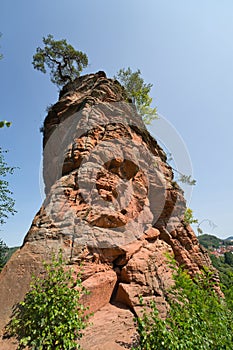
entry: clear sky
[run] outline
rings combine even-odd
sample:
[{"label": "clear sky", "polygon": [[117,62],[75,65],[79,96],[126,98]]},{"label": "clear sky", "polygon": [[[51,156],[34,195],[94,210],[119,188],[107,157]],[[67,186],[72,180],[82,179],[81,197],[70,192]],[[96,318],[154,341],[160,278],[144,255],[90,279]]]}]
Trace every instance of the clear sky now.
[{"label": "clear sky", "polygon": [[203,226],[204,231],[222,237],[233,235],[232,227],[233,169],[233,95],[233,0],[143,0],[120,0],[116,1],[102,0],[19,0],[1,0],[0,13],[0,31],[3,35],[0,41],[1,48],[4,58],[0,63],[0,118],[13,121],[11,128],[0,130],[0,147],[10,150],[7,158],[8,164],[20,167],[10,179],[10,183],[16,202],[17,214],[1,227],[0,237],[10,246],[20,245],[31,224],[33,218],[42,203],[41,186],[39,181],[42,155],[42,136],[39,131],[46,114],[45,109],[50,104],[56,102],[58,95],[57,87],[49,81],[49,76],[34,70],[31,63],[36,47],[42,45],[42,37],[50,33],[57,39],[66,38],[74,47],[87,53],[89,58],[89,66],[83,73],[88,73],[104,70],[110,78],[122,67],[140,68],[145,81],[153,84],[152,93],[153,103],[161,114],[171,123],[176,131],[182,138],[189,152],[197,185],[193,190],[190,206],[199,220],[209,219],[217,225],[213,232],[207,224]]}]

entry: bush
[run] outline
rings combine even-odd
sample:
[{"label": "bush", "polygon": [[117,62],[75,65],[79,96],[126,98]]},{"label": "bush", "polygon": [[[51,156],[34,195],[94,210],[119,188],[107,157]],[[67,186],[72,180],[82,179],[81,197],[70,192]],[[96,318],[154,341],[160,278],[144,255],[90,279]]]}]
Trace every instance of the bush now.
[{"label": "bush", "polygon": [[143,316],[137,319],[137,329],[139,337],[139,346],[133,350],[185,350],[219,350],[223,349],[228,350],[232,349],[233,339],[233,315],[226,302],[218,296],[214,290],[211,280],[211,274],[207,273],[206,279],[203,275],[198,275],[193,279],[184,271],[179,267],[174,275],[175,284],[169,292],[168,302],[170,306],[168,317],[164,320],[160,319],[155,302],[151,302],[149,313],[144,310]]},{"label": "bush", "polygon": [[81,283],[80,275],[74,280],[71,269],[65,269],[65,265],[60,251],[57,261],[54,256],[51,264],[44,263],[46,274],[44,278],[33,277],[30,290],[26,295],[24,300],[17,306],[12,319],[8,327],[8,335],[17,337],[19,341],[19,345],[18,349],[22,349],[28,346],[32,349],[37,350],[63,350],[80,349],[76,342],[82,335],[81,331],[86,327],[88,316],[84,316],[85,309],[80,302],[80,298],[82,294],[87,292]]}]

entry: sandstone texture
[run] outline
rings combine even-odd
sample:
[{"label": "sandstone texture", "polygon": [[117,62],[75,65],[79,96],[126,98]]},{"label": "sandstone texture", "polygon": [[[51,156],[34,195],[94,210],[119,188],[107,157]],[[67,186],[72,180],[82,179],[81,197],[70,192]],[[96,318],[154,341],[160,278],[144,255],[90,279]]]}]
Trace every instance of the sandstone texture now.
[{"label": "sandstone texture", "polygon": [[49,111],[44,123],[44,154],[43,167],[46,197],[25,238],[23,245],[12,257],[0,275],[0,330],[4,328],[11,316],[14,305],[22,299],[29,288],[31,273],[41,274],[41,261],[51,259],[51,253],[62,249],[64,255],[74,271],[79,271],[81,262],[83,283],[91,293],[83,298],[84,304],[89,306],[94,315],[92,319],[93,325],[87,329],[81,343],[85,350],[110,349],[114,350],[129,348],[133,343],[135,335],[135,326],[132,318],[141,312],[138,296],[142,295],[146,301],[154,297],[161,315],[165,318],[168,308],[165,297],[167,288],[172,284],[172,272],[167,261],[167,253],[174,256],[178,263],[184,265],[191,274],[200,272],[204,266],[211,266],[207,253],[201,248],[191,227],[186,225],[182,221],[186,205],[182,190],[174,184],[172,170],[166,161],[166,154],[146,129],[133,104],[127,101],[125,92],[118,82],[107,78],[103,71],[81,77],[64,87],[60,94],[59,100]]}]

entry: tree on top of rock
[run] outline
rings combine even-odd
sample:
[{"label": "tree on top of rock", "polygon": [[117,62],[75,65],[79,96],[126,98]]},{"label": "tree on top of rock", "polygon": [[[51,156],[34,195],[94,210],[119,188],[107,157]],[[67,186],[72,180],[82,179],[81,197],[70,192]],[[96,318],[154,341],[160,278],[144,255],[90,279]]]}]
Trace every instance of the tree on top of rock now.
[{"label": "tree on top of rock", "polygon": [[120,69],[114,77],[116,79],[120,82],[125,89],[129,99],[131,98],[137,109],[137,112],[141,115],[145,124],[150,124],[153,120],[157,118],[157,113],[156,108],[151,108],[152,99],[149,94],[152,86],[152,84],[146,84],[141,76],[141,72],[139,69],[134,72],[129,67],[126,69]]},{"label": "tree on top of rock", "polygon": [[88,64],[88,58],[86,54],[81,51],[75,50],[73,46],[67,43],[68,42],[64,39],[56,41],[50,33],[47,38],[43,37],[44,48],[38,47],[32,61],[34,68],[46,74],[45,64],[50,70],[50,80],[58,86],[63,87],[67,83],[72,81],[79,76],[82,71]]}]

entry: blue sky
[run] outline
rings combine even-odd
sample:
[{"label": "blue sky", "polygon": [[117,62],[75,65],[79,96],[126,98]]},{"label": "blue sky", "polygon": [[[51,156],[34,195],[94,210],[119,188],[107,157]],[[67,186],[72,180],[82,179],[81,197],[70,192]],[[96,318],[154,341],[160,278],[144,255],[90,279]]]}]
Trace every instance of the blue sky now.
[{"label": "blue sky", "polygon": [[203,225],[203,229],[220,237],[227,237],[233,234],[231,226],[233,189],[232,181],[233,165],[232,153],[233,147],[233,104],[233,2],[229,0],[159,0],[120,0],[113,2],[105,0],[51,0],[47,1],[23,0],[18,1],[2,0],[0,13],[1,51],[5,57],[0,64],[0,93],[1,105],[0,116],[13,122],[11,129],[0,130],[0,144],[2,148],[10,150],[7,159],[8,163],[20,167],[10,179],[18,213],[1,228],[0,236],[9,246],[20,245],[31,224],[32,219],[42,203],[39,178],[42,155],[42,136],[39,131],[46,114],[45,109],[50,104],[56,102],[58,95],[57,87],[49,81],[49,76],[33,70],[31,62],[36,47],[42,45],[42,37],[50,33],[57,39],[66,38],[74,47],[87,53],[89,57],[89,66],[83,73],[89,73],[104,70],[110,78],[122,67],[140,68],[145,81],[153,84],[152,92],[153,104],[181,136],[189,152],[194,174],[197,184],[193,190],[190,206],[199,220],[209,219],[218,226],[213,232],[208,225]]}]

